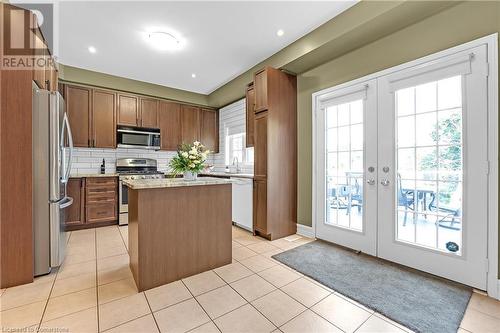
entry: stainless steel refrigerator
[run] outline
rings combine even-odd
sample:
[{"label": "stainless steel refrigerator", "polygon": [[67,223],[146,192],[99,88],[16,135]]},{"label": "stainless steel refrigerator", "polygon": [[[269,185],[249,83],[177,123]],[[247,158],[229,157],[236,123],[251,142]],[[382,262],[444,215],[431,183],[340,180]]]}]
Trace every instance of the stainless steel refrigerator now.
[{"label": "stainless steel refrigerator", "polygon": [[40,89],[34,84],[33,89],[33,219],[34,241],[34,271],[36,276],[49,273],[52,268],[60,266],[64,259],[67,240],[67,233],[64,228],[65,212],[73,202],[73,198],[66,196],[66,190],[71,168],[73,149],[73,142],[69,123],[63,99],[59,92],[52,92]]}]

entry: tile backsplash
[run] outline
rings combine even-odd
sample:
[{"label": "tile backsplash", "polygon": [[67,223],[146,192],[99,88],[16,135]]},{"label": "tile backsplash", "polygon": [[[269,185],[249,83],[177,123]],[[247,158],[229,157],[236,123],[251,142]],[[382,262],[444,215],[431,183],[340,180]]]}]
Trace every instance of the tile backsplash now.
[{"label": "tile backsplash", "polygon": [[[99,173],[101,164],[103,159],[105,160],[106,173],[116,173],[116,160],[120,158],[147,158],[156,159],[158,163],[158,170],[162,172],[169,172],[169,168],[168,165],[170,161],[176,154],[176,152],[154,151],[139,149],[124,149],[126,148],[110,149],[82,148],[74,148],[73,155],[73,160],[71,172],[72,175],[79,174],[90,174]],[[209,164],[213,164],[213,157],[210,155],[207,161]]]}]

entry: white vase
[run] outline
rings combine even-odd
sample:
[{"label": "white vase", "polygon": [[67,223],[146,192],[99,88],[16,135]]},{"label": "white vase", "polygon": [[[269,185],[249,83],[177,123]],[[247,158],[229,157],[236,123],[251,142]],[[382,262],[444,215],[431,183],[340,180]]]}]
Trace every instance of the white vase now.
[{"label": "white vase", "polygon": [[188,181],[192,181],[197,179],[197,173],[195,173],[190,171],[186,171],[184,172],[183,173],[183,179]]}]

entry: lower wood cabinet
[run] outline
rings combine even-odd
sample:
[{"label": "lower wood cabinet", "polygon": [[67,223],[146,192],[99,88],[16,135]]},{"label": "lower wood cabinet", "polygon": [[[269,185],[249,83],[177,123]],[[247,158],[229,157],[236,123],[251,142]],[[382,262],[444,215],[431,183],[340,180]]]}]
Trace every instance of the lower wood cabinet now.
[{"label": "lower wood cabinet", "polygon": [[88,177],[84,178],[71,178],[68,183],[67,190],[67,195],[74,199],[73,205],[69,207],[66,217],[65,224],[67,230],[72,230],[90,228],[98,226],[114,224],[118,222],[118,181],[117,177]]},{"label": "lower wood cabinet", "polygon": [[263,180],[254,180],[253,201],[253,217],[254,231],[259,233],[260,235],[264,236],[269,234],[267,227],[267,182],[264,178]]},{"label": "lower wood cabinet", "polygon": [[66,226],[81,225],[84,223],[85,219],[84,203],[85,191],[85,178],[70,178],[67,185],[67,195],[73,198],[73,204],[69,207],[66,210],[65,222]]}]

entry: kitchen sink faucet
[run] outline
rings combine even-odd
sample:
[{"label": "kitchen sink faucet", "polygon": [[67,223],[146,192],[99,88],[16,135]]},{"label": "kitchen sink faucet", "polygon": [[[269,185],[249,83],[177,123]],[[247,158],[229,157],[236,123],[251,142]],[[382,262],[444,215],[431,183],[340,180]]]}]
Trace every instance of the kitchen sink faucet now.
[{"label": "kitchen sink faucet", "polygon": [[[235,156],[233,158],[232,164],[233,166],[236,165],[236,173],[239,173],[241,170],[239,166],[239,163],[238,158],[239,157]],[[236,163],[235,165],[235,161],[236,159]]]}]

